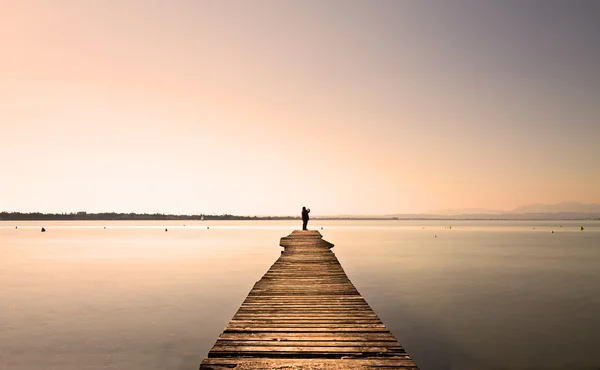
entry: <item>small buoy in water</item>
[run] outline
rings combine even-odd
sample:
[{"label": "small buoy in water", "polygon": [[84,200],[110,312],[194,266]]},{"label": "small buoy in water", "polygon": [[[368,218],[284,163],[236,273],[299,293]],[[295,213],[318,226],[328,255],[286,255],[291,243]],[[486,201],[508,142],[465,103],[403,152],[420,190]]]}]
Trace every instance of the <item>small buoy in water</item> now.
[{"label": "small buoy in water", "polygon": [[437,238],[437,235],[435,235],[435,238]]},{"label": "small buoy in water", "polygon": [[562,225],[559,226],[562,227]]},{"label": "small buoy in water", "polygon": [[41,229],[41,232],[45,232],[46,230],[43,226]]},{"label": "small buoy in water", "polygon": [[532,228],[535,229],[535,227]]},{"label": "small buoy in water", "polygon": [[207,228],[208,229],[209,229],[208,225]]},{"label": "small buoy in water", "polygon": [[554,231],[551,231],[551,233],[554,233]]},{"label": "small buoy in water", "polygon": [[323,230],[323,227],[321,227],[321,230]]},{"label": "small buoy in water", "polygon": [[106,227],[103,228],[106,229]]},{"label": "small buoy in water", "polygon": [[584,230],[583,226],[580,226],[580,230],[583,231]]},{"label": "small buoy in water", "polygon": [[169,229],[165,228],[165,232],[169,231],[167,230]]},{"label": "small buoy in water", "polygon": [[17,225],[16,227],[15,225],[15,229],[18,229]]}]

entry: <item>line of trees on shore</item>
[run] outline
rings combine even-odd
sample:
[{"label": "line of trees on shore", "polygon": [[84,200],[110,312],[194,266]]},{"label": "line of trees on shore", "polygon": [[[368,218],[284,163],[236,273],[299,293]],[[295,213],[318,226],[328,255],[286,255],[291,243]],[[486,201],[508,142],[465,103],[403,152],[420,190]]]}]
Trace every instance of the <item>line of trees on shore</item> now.
[{"label": "line of trees on shore", "polygon": [[180,215],[156,213],[151,214],[145,213],[116,213],[112,212],[100,213],[89,213],[85,212],[67,213],[46,213],[34,212],[30,213],[14,212],[0,212],[0,221],[25,220],[23,221],[46,220],[62,220],[66,221],[77,220],[291,220],[300,219],[300,217],[288,216],[238,216],[229,214],[215,215],[206,215],[202,214],[192,215]]},{"label": "line of trees on shore", "polygon": [[[65,221],[94,220],[197,220],[195,221],[205,220],[300,220],[301,216],[244,216],[227,214],[217,215],[200,214],[190,215],[182,215],[155,213],[151,214],[145,213],[117,213],[113,212],[95,213],[80,212],[70,213],[47,213],[33,212],[29,213],[17,212],[5,212],[0,212],[0,221],[26,221],[49,220]],[[398,217],[373,217],[365,216],[361,217],[329,216],[323,217],[315,217],[312,219],[327,220],[398,220]]]}]

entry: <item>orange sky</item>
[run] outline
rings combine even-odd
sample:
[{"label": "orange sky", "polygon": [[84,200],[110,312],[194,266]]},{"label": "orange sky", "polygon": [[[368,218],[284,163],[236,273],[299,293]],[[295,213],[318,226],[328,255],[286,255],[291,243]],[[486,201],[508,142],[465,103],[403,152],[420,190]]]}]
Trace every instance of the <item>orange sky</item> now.
[{"label": "orange sky", "polygon": [[599,8],[593,3],[578,2],[576,7],[552,2],[543,8],[511,1],[485,4],[454,2],[253,1],[0,1],[0,210],[56,212],[87,211],[262,214],[297,214],[304,204],[316,214],[374,214],[420,212],[450,208],[511,209],[524,204],[570,201],[600,203],[600,73],[600,32],[590,8]]}]

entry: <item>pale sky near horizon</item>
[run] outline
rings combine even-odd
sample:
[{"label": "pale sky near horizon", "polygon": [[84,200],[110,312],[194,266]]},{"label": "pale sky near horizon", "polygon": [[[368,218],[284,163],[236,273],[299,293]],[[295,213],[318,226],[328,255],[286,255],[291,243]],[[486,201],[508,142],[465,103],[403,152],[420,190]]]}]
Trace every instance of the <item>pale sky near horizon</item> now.
[{"label": "pale sky near horizon", "polygon": [[508,210],[525,204],[575,201],[600,204],[600,1],[149,1],[88,0],[57,1],[0,0],[0,211],[87,212],[143,212],[272,215],[296,215],[305,204],[315,215],[413,213],[452,208],[482,208]]}]

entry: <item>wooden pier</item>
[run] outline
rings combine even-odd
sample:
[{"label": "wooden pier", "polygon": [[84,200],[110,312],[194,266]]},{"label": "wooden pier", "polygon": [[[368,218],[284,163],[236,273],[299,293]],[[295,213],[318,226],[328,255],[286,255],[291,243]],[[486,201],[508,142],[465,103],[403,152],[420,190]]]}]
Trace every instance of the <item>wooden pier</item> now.
[{"label": "wooden pier", "polygon": [[333,245],[323,239],[318,231],[296,231],[286,237],[281,238],[282,254],[265,275],[254,286],[248,296],[200,365],[201,369],[419,369],[349,280],[331,249]]}]

